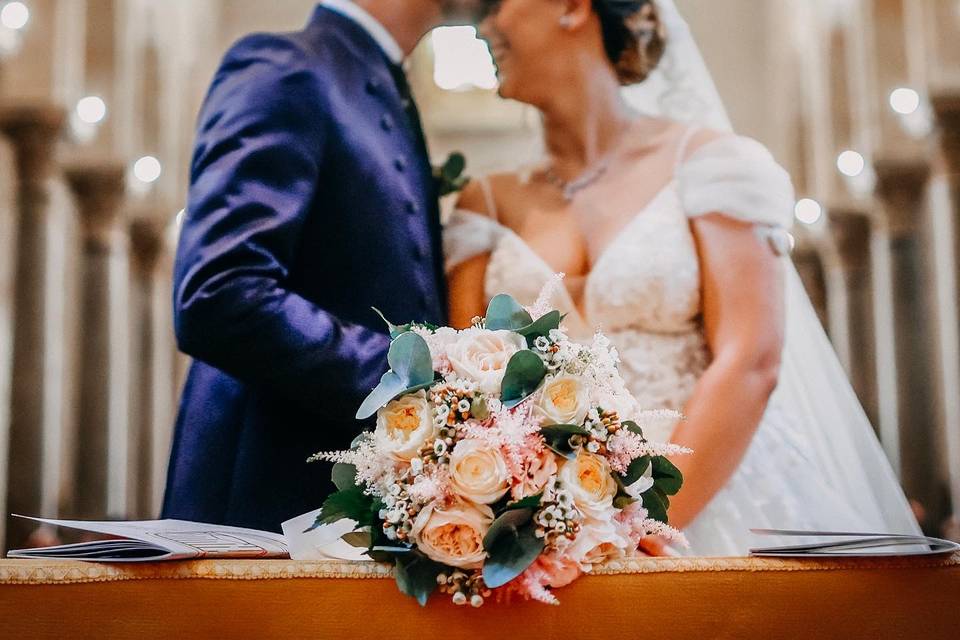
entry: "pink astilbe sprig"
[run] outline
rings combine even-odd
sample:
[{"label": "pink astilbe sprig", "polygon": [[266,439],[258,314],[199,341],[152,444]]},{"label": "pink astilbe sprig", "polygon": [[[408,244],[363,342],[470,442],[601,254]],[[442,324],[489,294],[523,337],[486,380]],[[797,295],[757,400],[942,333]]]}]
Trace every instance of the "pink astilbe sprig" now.
[{"label": "pink astilbe sprig", "polygon": [[526,308],[532,318],[537,319],[554,310],[554,306],[550,302],[561,288],[565,274],[561,272],[553,275],[543,286],[534,304]]},{"label": "pink astilbe sprig", "polygon": [[685,548],[689,548],[689,543],[683,533],[677,529],[665,523],[648,517],[648,512],[642,505],[640,501],[628,505],[618,512],[614,518],[620,531],[630,542],[633,548],[637,548],[643,539],[649,536],[657,535],[676,543]]},{"label": "pink astilbe sprig", "polygon": [[448,502],[452,497],[452,492],[448,467],[444,465],[434,467],[417,476],[409,486],[408,491],[412,499],[419,504],[427,504],[431,502]]},{"label": "pink astilbe sprig", "polygon": [[393,482],[399,472],[397,463],[387,456],[380,454],[377,449],[375,440],[370,433],[365,437],[360,439],[353,449],[342,451],[336,451],[320,452],[310,457],[307,462],[325,461],[337,463],[352,464],[357,468],[356,480],[357,484],[367,487],[365,492],[380,495],[383,487]]},{"label": "pink astilbe sprig", "polygon": [[514,477],[520,477],[525,471],[527,460],[538,455],[542,448],[542,440],[539,436],[540,422],[526,402],[512,409],[505,408],[494,400],[490,405],[490,418],[484,422],[468,421],[464,426],[465,437],[481,439],[491,446],[499,448],[503,454],[509,473]]},{"label": "pink astilbe sprig", "polygon": [[626,472],[631,462],[635,459],[646,455],[651,456],[664,456],[683,455],[692,453],[691,449],[676,444],[652,442],[646,440],[638,434],[626,429],[622,429],[616,433],[610,436],[606,444],[607,454],[607,459],[614,471],[622,474]]}]

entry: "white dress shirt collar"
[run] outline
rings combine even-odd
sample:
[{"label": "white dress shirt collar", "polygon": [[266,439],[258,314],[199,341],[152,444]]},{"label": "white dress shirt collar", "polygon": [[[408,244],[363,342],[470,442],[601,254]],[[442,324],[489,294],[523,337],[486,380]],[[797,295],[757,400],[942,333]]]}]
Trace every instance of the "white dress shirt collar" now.
[{"label": "white dress shirt collar", "polygon": [[365,10],[350,0],[322,0],[321,5],[342,15],[354,21],[371,35],[393,64],[401,65],[404,59],[404,53],[394,37],[378,20]]}]

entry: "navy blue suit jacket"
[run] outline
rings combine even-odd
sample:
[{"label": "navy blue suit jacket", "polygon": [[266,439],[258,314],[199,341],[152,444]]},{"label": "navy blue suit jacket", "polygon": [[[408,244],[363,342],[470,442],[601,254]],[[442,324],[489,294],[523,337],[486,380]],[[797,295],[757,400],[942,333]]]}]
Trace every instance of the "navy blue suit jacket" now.
[{"label": "navy blue suit jacket", "polygon": [[414,319],[443,323],[445,303],[437,194],[422,135],[405,109],[388,60],[369,34],[349,19],[319,6],[305,29],[296,33],[251,35],[234,44],[217,71],[199,118],[188,205],[180,237],[175,268],[175,326],[180,349],[194,358],[183,392],[176,427],[162,516],[279,531],[281,521],[318,507],[331,488],[328,465],[304,462],[313,452],[346,448],[363,426],[353,418],[360,403],[385,371],[388,336],[372,305],[399,323]]}]

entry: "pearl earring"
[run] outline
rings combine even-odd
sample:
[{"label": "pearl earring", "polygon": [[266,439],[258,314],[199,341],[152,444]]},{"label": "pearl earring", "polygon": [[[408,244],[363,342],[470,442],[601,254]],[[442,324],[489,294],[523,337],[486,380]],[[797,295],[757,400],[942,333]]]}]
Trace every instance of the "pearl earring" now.
[{"label": "pearl earring", "polygon": [[569,29],[572,25],[572,17],[568,15],[564,15],[560,17],[559,23],[562,28]]}]

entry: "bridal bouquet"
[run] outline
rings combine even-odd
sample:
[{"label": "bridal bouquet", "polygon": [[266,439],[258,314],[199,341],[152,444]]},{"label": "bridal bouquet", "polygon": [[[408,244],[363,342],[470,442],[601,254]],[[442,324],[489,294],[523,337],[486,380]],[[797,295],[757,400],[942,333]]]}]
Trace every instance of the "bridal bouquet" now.
[{"label": "bridal bouquet", "polygon": [[421,324],[390,325],[392,340],[388,356],[390,370],[357,411],[359,420],[376,415],[376,431],[360,434],[349,451],[319,453],[310,459],[332,461],[336,491],[325,500],[314,527],[349,518],[357,523],[342,539],[365,549],[371,558],[394,563],[397,586],[423,604],[436,589],[451,596],[454,603],[480,606],[494,591],[557,603],[550,589],[563,586],[605,559],[635,554],[642,538],[649,535],[680,536],[667,522],[668,499],[681,488],[682,475],[666,456],[689,452],[681,447],[646,440],[639,421],[675,417],[665,412],[638,412],[617,370],[618,357],[607,339],[598,333],[589,344],[578,344],[564,335],[559,311],[542,312],[547,295],[527,310],[508,295],[493,298],[485,316],[463,331]]}]

